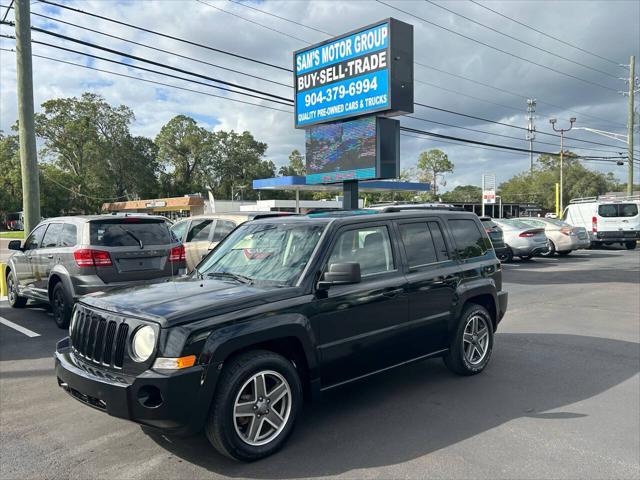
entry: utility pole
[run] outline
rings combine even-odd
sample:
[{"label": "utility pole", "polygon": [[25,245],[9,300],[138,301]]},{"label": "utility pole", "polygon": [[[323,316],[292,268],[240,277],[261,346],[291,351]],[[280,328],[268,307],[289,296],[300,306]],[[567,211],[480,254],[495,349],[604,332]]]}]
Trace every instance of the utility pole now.
[{"label": "utility pole", "polygon": [[530,174],[533,175],[533,141],[535,138],[535,132],[536,130],[534,122],[534,115],[536,103],[536,99],[528,99],[527,104],[528,122],[527,129],[526,140],[529,141],[530,157]]},{"label": "utility pole", "polygon": [[629,86],[628,127],[627,137],[628,159],[628,170],[627,193],[629,196],[633,195],[633,158],[634,150],[633,152],[634,143],[633,139],[634,131],[634,118],[635,114],[634,109],[635,69],[635,56],[631,56],[630,58],[629,71],[630,69],[629,78]]},{"label": "utility pole", "polygon": [[15,23],[17,74],[17,92],[19,135],[23,202],[24,228],[27,235],[40,221],[40,200],[39,177],[36,146],[34,115],[31,36],[30,13],[30,0],[15,0]]},{"label": "utility pole", "polygon": [[556,129],[555,123],[556,125],[557,119],[553,118],[549,120],[552,126],[554,131],[562,133],[561,134],[560,163],[560,203],[559,214],[562,215],[563,211],[563,174],[563,153],[564,147],[563,143],[564,137],[564,133],[570,131],[576,121],[575,116],[570,119],[570,124],[569,128],[565,129]]}]

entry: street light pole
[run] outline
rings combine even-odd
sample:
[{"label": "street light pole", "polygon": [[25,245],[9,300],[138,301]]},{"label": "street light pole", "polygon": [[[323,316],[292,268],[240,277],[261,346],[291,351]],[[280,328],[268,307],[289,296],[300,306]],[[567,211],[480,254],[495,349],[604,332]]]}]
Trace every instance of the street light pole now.
[{"label": "street light pole", "polygon": [[570,124],[569,128],[563,129],[556,129],[556,125],[557,120],[555,118],[549,119],[554,131],[561,133],[560,166],[560,215],[562,215],[563,209],[563,174],[563,161],[564,139],[564,133],[570,131],[576,121],[575,117],[570,118]]}]

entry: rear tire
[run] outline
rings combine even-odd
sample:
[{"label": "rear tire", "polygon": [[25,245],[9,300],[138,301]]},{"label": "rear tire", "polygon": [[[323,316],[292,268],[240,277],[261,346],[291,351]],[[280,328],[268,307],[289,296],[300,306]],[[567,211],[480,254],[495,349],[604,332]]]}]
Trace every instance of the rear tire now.
[{"label": "rear tire", "polygon": [[476,304],[469,304],[463,311],[455,334],[450,345],[449,351],[443,358],[445,365],[453,372],[462,376],[468,376],[477,374],[484,370],[490,359],[494,340],[492,319],[489,313],[483,306]]},{"label": "rear tire", "polygon": [[503,263],[509,263],[514,260],[513,259],[513,252],[511,248],[507,247],[506,252],[497,257]]},{"label": "rear tire", "polygon": [[8,271],[6,279],[7,283],[8,303],[13,308],[24,308],[27,303],[27,298],[19,295],[17,287],[17,280],[14,274],[10,271]]},{"label": "rear tire", "polygon": [[55,323],[60,329],[68,328],[70,322],[72,309],[72,305],[61,281],[58,281],[55,285],[52,292],[50,302]]},{"label": "rear tire", "polygon": [[540,256],[546,257],[550,257],[554,255],[556,252],[556,247],[554,243],[550,239],[549,244],[549,248],[547,252],[541,253],[540,252]]},{"label": "rear tire", "polygon": [[635,241],[631,242],[627,242],[626,241],[625,246],[627,250],[632,250],[636,249],[637,245],[637,242]]},{"label": "rear tire", "polygon": [[272,454],[281,448],[292,431],[303,400],[301,381],[294,365],[281,355],[266,350],[253,350],[235,357],[225,365],[216,390],[205,429],[207,437],[212,445],[222,454],[235,460],[254,461]]}]

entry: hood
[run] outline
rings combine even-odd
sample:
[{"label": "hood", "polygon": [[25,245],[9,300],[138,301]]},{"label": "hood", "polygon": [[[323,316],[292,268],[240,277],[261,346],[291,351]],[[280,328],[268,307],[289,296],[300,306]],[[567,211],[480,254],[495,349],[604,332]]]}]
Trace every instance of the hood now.
[{"label": "hood", "polygon": [[178,280],[120,289],[87,295],[81,298],[81,303],[125,316],[131,316],[148,319],[160,323],[162,327],[166,327],[227,313],[234,310],[241,310],[297,295],[298,287],[272,287],[241,284],[231,281],[207,279],[184,278]]}]

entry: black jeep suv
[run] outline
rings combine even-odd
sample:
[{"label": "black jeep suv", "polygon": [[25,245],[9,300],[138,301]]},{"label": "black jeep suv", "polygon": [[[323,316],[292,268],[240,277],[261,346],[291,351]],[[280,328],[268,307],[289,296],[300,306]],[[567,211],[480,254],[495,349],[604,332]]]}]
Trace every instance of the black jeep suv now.
[{"label": "black jeep suv", "polygon": [[502,291],[501,265],[476,214],[434,208],[430,210],[340,212],[255,220],[239,226],[203,260],[189,277],[167,283],[154,284],[83,297],[74,309],[69,336],[58,343],[55,356],[58,384],[79,401],[117,417],[125,418],[168,434],[191,434],[204,428],[213,446],[226,456],[252,461],[275,452],[291,433],[304,398],[312,398],[324,391],[403,364],[431,357],[443,357],[446,366],[459,375],[472,375],[484,370],[491,356],[495,331],[507,308],[507,293]]}]

